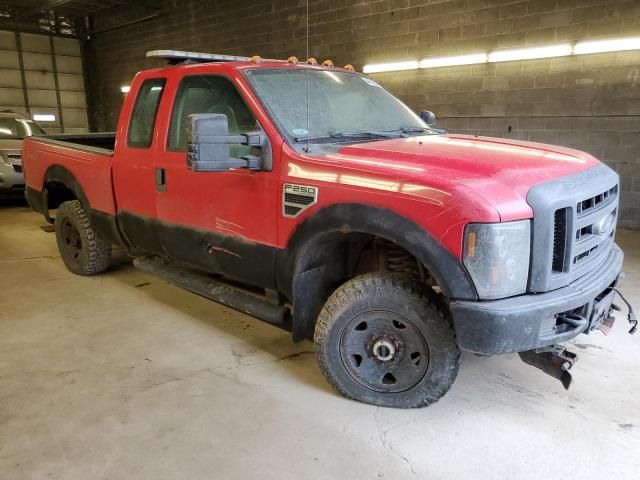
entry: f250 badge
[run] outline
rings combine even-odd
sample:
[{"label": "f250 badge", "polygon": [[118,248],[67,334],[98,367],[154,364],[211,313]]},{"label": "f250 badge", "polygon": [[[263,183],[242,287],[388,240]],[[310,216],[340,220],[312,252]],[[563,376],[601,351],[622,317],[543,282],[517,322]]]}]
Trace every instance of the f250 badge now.
[{"label": "f250 badge", "polygon": [[283,216],[291,218],[295,218],[313,205],[317,203],[318,191],[317,187],[292,184],[284,184],[283,189]]}]

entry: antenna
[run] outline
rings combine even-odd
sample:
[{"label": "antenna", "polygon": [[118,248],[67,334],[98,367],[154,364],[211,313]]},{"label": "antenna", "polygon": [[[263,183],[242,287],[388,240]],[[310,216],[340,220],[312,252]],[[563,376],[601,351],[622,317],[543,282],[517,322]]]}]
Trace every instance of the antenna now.
[{"label": "antenna", "polygon": [[[310,118],[309,79],[310,70],[306,68],[306,118],[307,142],[306,152],[308,153],[310,148]],[[309,45],[309,0],[306,0],[305,7],[306,5],[306,59],[310,58]]]}]

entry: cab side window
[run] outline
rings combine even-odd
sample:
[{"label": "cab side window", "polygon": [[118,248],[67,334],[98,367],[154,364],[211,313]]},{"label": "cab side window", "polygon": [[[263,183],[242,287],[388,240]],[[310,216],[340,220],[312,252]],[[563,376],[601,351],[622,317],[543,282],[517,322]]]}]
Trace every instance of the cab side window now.
[{"label": "cab side window", "polygon": [[138,92],[133,109],[128,131],[127,145],[130,147],[141,148],[148,148],[151,146],[153,135],[156,116],[165,85],[166,79],[148,79],[143,82]]},{"label": "cab side window", "polygon": [[227,78],[220,76],[202,75],[185,77],[181,82],[176,97],[171,118],[168,146],[169,150],[186,150],[187,142],[186,136],[188,116],[197,113],[216,113],[226,115],[228,120],[229,133],[240,133],[257,130],[257,122],[232,83]]}]

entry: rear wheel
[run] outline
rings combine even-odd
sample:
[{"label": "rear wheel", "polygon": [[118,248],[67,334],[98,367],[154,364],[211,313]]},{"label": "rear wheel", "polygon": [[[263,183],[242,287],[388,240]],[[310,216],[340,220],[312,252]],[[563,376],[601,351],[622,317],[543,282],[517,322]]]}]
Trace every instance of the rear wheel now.
[{"label": "rear wheel", "polygon": [[65,266],[74,273],[81,275],[94,275],[106,270],[111,264],[111,244],[92,228],[87,215],[78,200],[63,202],[58,208],[55,219],[55,228],[57,244]]},{"label": "rear wheel", "polygon": [[434,403],[449,390],[457,374],[460,354],[450,316],[434,292],[405,276],[386,272],[377,272],[356,277],[342,285],[327,301],[318,319],[314,337],[318,362],[325,376],[338,392],[349,398],[375,405],[404,408],[423,407]]}]

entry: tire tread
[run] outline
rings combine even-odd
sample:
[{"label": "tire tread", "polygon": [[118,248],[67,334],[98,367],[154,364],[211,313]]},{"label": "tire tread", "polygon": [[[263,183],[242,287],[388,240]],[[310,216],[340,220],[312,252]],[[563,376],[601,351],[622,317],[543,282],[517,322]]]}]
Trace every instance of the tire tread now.
[{"label": "tire tread", "polygon": [[[80,265],[81,271],[71,270],[75,273],[88,276],[95,275],[104,271],[111,265],[112,251],[111,244],[95,231],[91,225],[89,218],[81,204],[78,200],[74,200],[63,202],[59,207],[55,218],[71,217],[76,223],[87,250],[88,256],[88,260],[85,265]],[[65,260],[68,268],[69,266]]]},{"label": "tire tread", "polygon": [[[395,289],[400,290],[412,297],[415,302],[419,302],[432,311],[437,319],[435,326],[440,330],[440,334],[447,340],[446,344],[454,346],[449,351],[451,361],[446,367],[445,379],[438,384],[438,388],[434,389],[413,404],[400,406],[404,408],[419,408],[428,406],[436,402],[449,390],[457,375],[459,366],[460,351],[457,345],[455,332],[448,309],[441,297],[425,285],[421,285],[406,275],[389,272],[375,272],[363,274],[348,281],[342,285],[329,297],[317,319],[314,336],[316,356],[318,363],[323,374],[332,387],[342,395],[348,398],[359,400],[336,380],[328,369],[328,363],[330,359],[326,357],[327,348],[323,348],[327,335],[339,313],[349,305],[354,299],[366,296],[372,289],[377,292],[388,289]],[[430,321],[433,319],[424,319]]]}]

